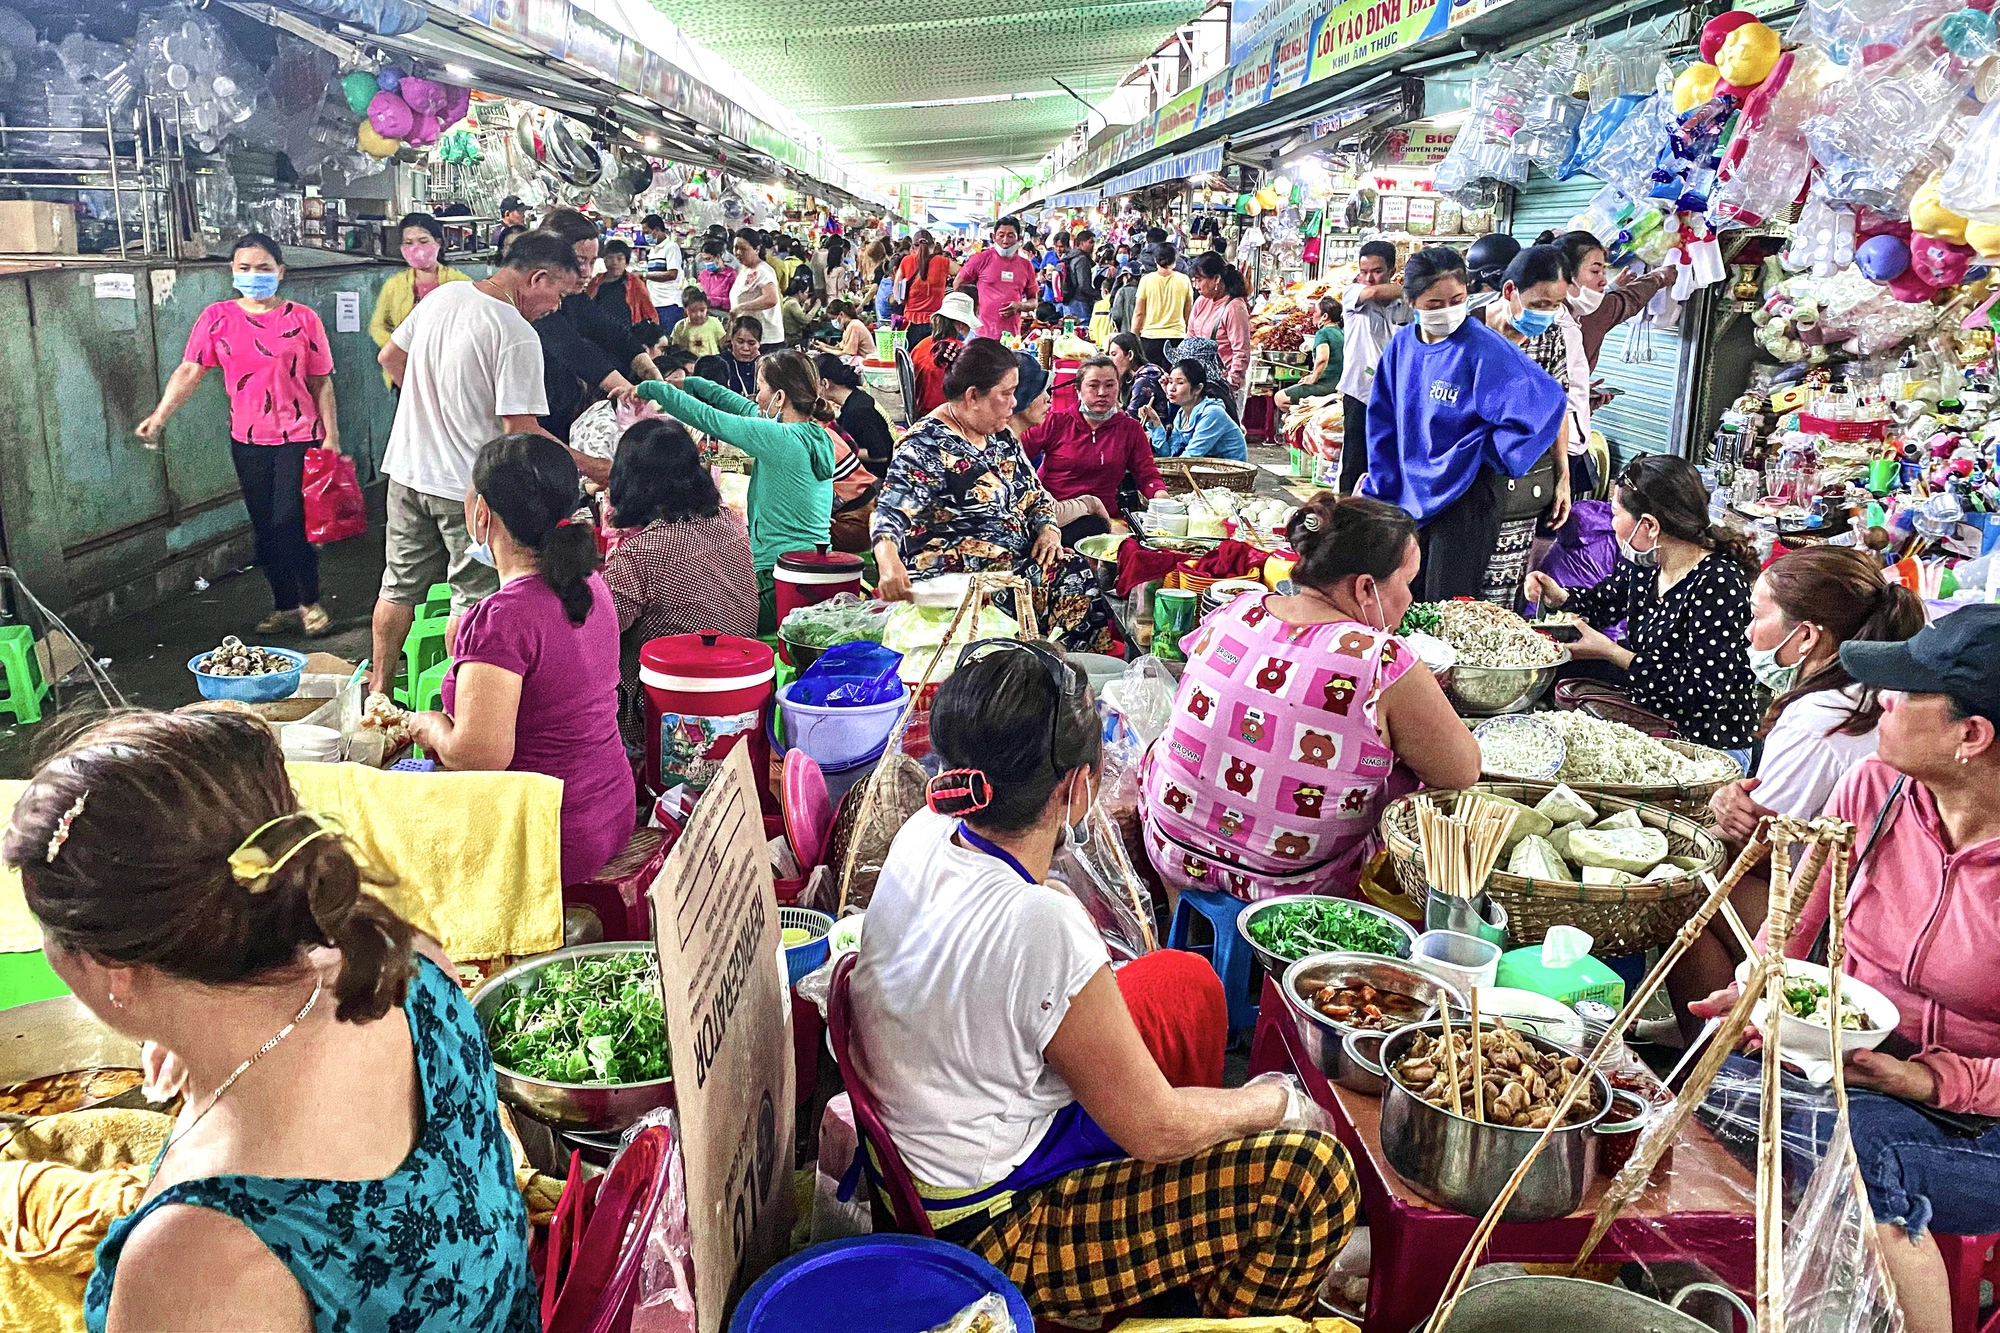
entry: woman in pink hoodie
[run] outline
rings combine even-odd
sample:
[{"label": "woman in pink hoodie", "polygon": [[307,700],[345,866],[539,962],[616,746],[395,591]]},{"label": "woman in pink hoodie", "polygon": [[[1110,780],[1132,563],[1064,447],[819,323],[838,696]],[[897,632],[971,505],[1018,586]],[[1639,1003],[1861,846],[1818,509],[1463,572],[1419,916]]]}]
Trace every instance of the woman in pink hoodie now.
[{"label": "woman in pink hoodie", "polygon": [[[2000,1232],[2000,1081],[2000,987],[1994,983],[1995,946],[2000,933],[2000,606],[1978,605],[1952,613],[1905,642],[1847,642],[1840,661],[1858,683],[1883,691],[1878,753],[1850,771],[1833,793],[1826,813],[1855,825],[1859,853],[1851,878],[1844,970],[1896,1003],[1902,1021],[1880,1048],[1850,1055],[1845,1078],[1858,1091],[1851,1101],[1851,1136],[1909,1333],[1948,1333],[1951,1317],[1945,1269],[1931,1230],[1966,1236]],[[1786,952],[1800,958],[1813,951],[1827,923],[1830,875],[1823,875],[1799,917]],[[1734,999],[1733,987],[1694,1007],[1707,1016],[1717,1016]]]}]

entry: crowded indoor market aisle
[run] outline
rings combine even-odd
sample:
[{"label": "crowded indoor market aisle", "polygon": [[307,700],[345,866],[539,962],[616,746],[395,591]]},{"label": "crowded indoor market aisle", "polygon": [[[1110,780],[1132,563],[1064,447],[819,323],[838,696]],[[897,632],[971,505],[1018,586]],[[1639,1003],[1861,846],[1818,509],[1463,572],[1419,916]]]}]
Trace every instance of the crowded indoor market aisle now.
[{"label": "crowded indoor market aisle", "polygon": [[700,0],[291,0],[279,4],[0,4],[0,698],[0,1318],[23,1333],[266,1328],[355,1333],[1036,1333],[1395,1333],[2000,1331],[2000,1010],[1983,961],[2000,938],[2000,26],[1960,0],[1681,5],[1668,0],[1171,0],[1074,10],[719,5]]}]

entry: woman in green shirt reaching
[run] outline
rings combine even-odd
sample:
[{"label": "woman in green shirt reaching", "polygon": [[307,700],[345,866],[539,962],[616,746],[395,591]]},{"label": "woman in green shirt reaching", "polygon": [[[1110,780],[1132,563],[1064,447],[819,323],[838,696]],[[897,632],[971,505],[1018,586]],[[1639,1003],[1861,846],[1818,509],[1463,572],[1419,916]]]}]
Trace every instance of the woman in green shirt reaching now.
[{"label": "woman in green shirt reaching", "polygon": [[755,401],[691,374],[679,387],[658,380],[639,384],[637,395],[694,429],[746,452],[754,461],[747,497],[748,526],[760,596],[760,634],[775,632],[773,567],[784,552],[814,549],[829,543],[836,439],[819,420],[818,376],[804,353],[788,349],[763,356],[757,363]]},{"label": "woman in green shirt reaching", "polygon": [[1344,366],[1344,335],[1340,301],[1334,297],[1324,297],[1319,302],[1320,326],[1311,345],[1311,367],[1305,379],[1275,395],[1276,406],[1283,409],[1309,398],[1325,397],[1338,393]]}]

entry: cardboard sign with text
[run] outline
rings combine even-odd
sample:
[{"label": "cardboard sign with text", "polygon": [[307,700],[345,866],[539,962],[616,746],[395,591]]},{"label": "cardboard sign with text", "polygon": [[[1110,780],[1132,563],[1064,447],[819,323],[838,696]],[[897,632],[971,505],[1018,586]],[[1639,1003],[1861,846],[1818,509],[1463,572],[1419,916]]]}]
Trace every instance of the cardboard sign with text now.
[{"label": "cardboard sign with text", "polygon": [[781,930],[748,747],[737,745],[697,804],[650,892],[685,1163],[698,1323],[702,1333],[722,1329],[728,1306],[786,1250],[792,1212],[791,1173],[794,1145],[794,1071],[789,988],[781,955]]}]

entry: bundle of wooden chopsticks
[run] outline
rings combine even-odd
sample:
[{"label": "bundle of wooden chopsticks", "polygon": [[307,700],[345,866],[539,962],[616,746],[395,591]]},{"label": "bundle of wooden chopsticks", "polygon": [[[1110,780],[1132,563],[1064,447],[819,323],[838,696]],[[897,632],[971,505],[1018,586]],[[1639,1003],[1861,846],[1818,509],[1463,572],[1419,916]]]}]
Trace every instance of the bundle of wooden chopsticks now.
[{"label": "bundle of wooden chopsticks", "polygon": [[1510,834],[1518,814],[1515,809],[1474,792],[1461,793],[1451,815],[1439,810],[1428,796],[1418,796],[1414,803],[1427,885],[1432,889],[1457,898],[1471,898],[1482,892]]}]

